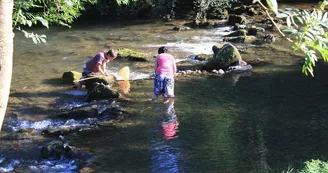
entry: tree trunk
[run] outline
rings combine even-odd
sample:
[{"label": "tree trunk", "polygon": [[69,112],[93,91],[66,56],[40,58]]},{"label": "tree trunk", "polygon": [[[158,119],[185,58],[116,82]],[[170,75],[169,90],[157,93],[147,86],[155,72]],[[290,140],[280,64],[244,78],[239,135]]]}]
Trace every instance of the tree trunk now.
[{"label": "tree trunk", "polygon": [[13,53],[13,37],[12,22],[13,4],[13,0],[0,0],[0,133],[6,111],[9,95],[12,75]]}]

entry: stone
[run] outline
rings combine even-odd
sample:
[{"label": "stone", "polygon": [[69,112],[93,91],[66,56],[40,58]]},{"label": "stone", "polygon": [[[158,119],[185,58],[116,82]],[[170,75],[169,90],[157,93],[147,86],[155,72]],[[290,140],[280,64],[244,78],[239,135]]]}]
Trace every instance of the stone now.
[{"label": "stone", "polygon": [[235,15],[231,14],[230,16],[229,14],[229,18],[227,24],[230,25],[234,26],[236,23],[243,24],[247,23],[247,20],[245,16],[241,15]]},{"label": "stone", "polygon": [[86,95],[85,101],[89,102],[93,100],[101,100],[106,99],[119,98],[120,94],[119,93],[115,91],[110,88],[109,87],[109,86],[102,83],[95,82],[94,84],[93,82],[92,88],[88,90],[87,97]]},{"label": "stone", "polygon": [[93,173],[97,171],[93,168],[89,167],[84,167],[78,171],[80,172],[78,173]]},{"label": "stone", "polygon": [[247,32],[245,29],[238,29],[238,30],[231,33],[227,35],[227,37],[240,36],[246,36]]},{"label": "stone", "polygon": [[82,76],[82,73],[75,71],[67,71],[69,72],[64,72],[62,76],[62,78],[63,78],[65,82],[72,84],[74,84],[73,80],[74,81],[75,81],[79,80]]},{"label": "stone", "polygon": [[144,62],[154,58],[150,55],[145,53],[138,52],[130,49],[124,48],[122,48],[117,50],[117,58],[129,59],[127,60],[132,61]]},{"label": "stone", "polygon": [[257,37],[253,36],[240,36],[236,37],[224,37],[224,39],[223,40],[227,42],[236,43],[245,43],[252,44],[259,43],[259,39]]},{"label": "stone", "polygon": [[195,60],[202,61],[206,61],[211,58],[212,58],[212,55],[202,54],[198,54],[200,55],[196,55],[194,58]]},{"label": "stone", "polygon": [[222,75],[225,74],[224,70],[220,69],[219,68],[218,74]]},{"label": "stone", "polygon": [[209,71],[211,71],[214,69],[225,69],[229,67],[232,63],[242,61],[240,54],[237,48],[231,44],[229,43],[224,43],[226,44],[222,44],[214,45],[212,48],[214,54],[213,58],[209,59],[207,63],[204,66],[205,69]]}]

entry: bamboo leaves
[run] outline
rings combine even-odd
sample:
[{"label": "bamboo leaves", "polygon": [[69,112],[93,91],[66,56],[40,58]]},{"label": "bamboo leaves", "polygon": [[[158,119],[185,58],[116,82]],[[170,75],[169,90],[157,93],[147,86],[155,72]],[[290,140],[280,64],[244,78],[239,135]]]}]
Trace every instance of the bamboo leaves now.
[{"label": "bamboo leaves", "polygon": [[325,61],[328,62],[328,37],[327,39],[328,33],[324,30],[328,28],[328,13],[323,10],[327,4],[328,6],[327,0],[324,0],[319,9],[313,9],[312,11],[304,10],[301,11],[297,9],[288,8],[279,10],[280,14],[276,17],[282,18],[286,18],[286,25],[283,31],[289,33],[296,41],[293,47],[294,51],[301,50],[305,56],[304,63],[302,68],[302,72],[306,75],[310,74],[314,77],[314,68],[319,56]]},{"label": "bamboo leaves", "polygon": [[129,2],[131,1],[135,2],[137,0],[116,0],[116,3],[119,5],[125,4],[124,5],[131,3]]},{"label": "bamboo leaves", "polygon": [[266,0],[267,3],[270,9],[277,15],[278,15],[278,5],[277,0]]}]

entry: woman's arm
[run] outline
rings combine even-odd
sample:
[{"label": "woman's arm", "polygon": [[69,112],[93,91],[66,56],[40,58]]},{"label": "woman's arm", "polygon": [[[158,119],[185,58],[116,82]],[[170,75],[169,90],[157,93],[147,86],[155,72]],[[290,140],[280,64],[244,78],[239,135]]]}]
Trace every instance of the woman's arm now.
[{"label": "woman's arm", "polygon": [[175,75],[177,70],[176,63],[175,64],[175,59],[173,57],[173,63],[172,61],[173,65],[173,75]]}]

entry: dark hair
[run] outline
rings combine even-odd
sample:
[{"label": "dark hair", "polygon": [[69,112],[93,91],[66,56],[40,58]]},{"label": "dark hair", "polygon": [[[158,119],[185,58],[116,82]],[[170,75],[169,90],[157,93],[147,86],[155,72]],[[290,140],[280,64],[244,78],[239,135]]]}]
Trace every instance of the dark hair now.
[{"label": "dark hair", "polygon": [[115,57],[116,56],[116,52],[112,49],[111,49],[107,51],[106,54],[107,55],[112,56],[110,57]]},{"label": "dark hair", "polygon": [[169,52],[168,51],[168,48],[164,46],[160,47],[158,50],[158,54],[165,53]]}]

